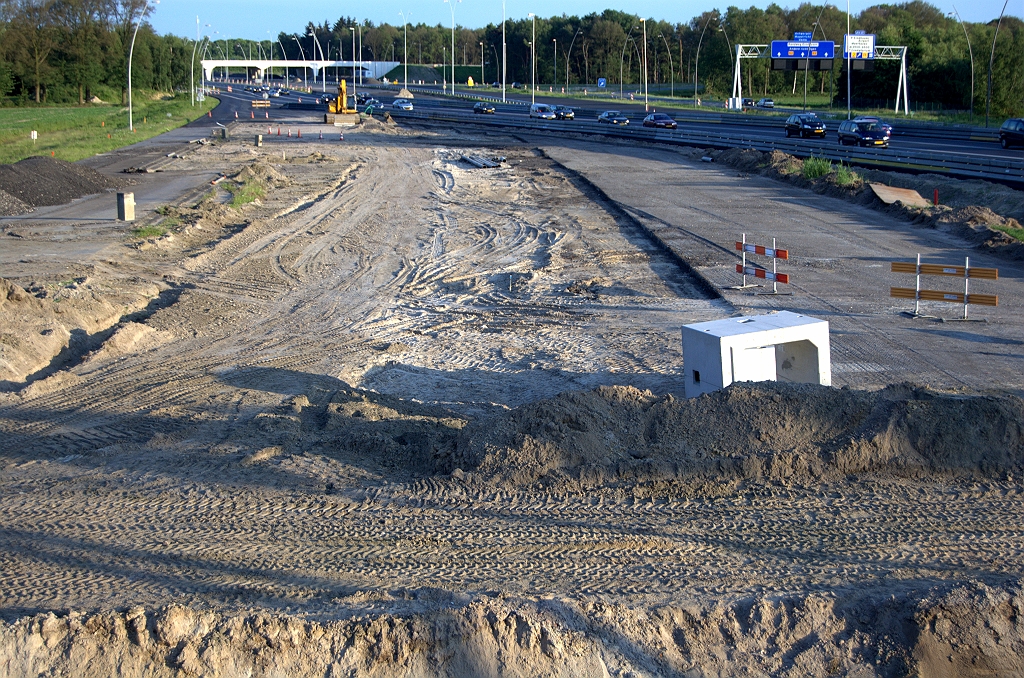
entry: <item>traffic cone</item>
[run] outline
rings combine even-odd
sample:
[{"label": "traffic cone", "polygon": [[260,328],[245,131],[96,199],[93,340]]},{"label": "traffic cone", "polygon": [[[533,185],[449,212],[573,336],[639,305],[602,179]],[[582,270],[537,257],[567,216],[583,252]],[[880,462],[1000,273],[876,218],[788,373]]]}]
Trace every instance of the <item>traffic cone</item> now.
[{"label": "traffic cone", "polygon": [[271,127],[269,125],[268,128],[267,134],[269,137],[272,133]]},{"label": "traffic cone", "polygon": [[297,133],[298,138],[301,138],[301,129],[299,129],[298,128]]},{"label": "traffic cone", "polygon": [[254,119],[254,113],[255,112],[251,111],[251,119]]},{"label": "traffic cone", "polygon": [[210,111],[208,111],[208,117],[211,117],[212,119],[212,110]]},{"label": "traffic cone", "polygon": [[53,151],[51,151],[51,157],[55,157],[55,152]]},{"label": "traffic cone", "polygon": [[323,139],[322,130],[321,130],[319,134],[319,139],[321,140]]},{"label": "traffic cone", "polygon": [[288,139],[289,138],[291,137],[291,132],[289,127],[287,134]]},{"label": "traffic cone", "polygon": [[277,132],[277,136],[280,136],[281,134],[281,129],[279,125]]},{"label": "traffic cone", "polygon": [[105,127],[105,121],[101,121],[101,127]]},{"label": "traffic cone", "polygon": [[265,112],[265,118],[268,119],[269,119],[269,112]]},{"label": "traffic cone", "polygon": [[297,101],[300,105],[302,102],[302,100],[300,96]]},{"label": "traffic cone", "polygon": [[344,139],[343,132],[339,132],[339,139],[340,141],[344,141]]},{"label": "traffic cone", "polygon": [[237,111],[235,111],[234,116],[236,120],[238,119],[238,115]]}]

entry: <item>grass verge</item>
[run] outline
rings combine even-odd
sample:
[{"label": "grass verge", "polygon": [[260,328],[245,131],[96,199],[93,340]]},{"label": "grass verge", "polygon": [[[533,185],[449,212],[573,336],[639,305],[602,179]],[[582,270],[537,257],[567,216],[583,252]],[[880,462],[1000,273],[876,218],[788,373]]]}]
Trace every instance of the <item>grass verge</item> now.
[{"label": "grass verge", "polygon": [[[204,115],[219,102],[209,97],[193,107],[187,92],[168,99],[156,92],[135,91],[133,98],[133,117],[135,132],[129,130],[127,107],[108,104],[87,104],[80,106],[51,106],[30,104],[25,106],[0,109],[0,163],[12,163],[33,155],[52,156],[71,162],[135,143],[182,126]],[[38,131],[38,139],[34,142],[29,138],[32,130]]]},{"label": "grass verge", "polygon": [[1013,228],[1005,226],[994,225],[990,225],[990,228],[1000,231],[1019,241],[1024,242],[1024,228]]},{"label": "grass verge", "polygon": [[819,178],[828,175],[832,170],[832,162],[825,158],[812,156],[803,161],[802,173],[805,178],[811,180]]},{"label": "grass verge", "polygon": [[230,206],[234,208],[238,208],[246,204],[251,203],[265,196],[265,189],[261,184],[254,181],[248,181],[242,184],[229,184],[225,185],[225,189],[232,193],[233,197]]},{"label": "grass verge", "polygon": [[166,228],[161,225],[150,225],[148,226],[143,226],[132,230],[131,232],[132,236],[142,239],[154,238],[161,237],[168,232]]},{"label": "grass verge", "polygon": [[847,165],[846,165],[841,162],[835,167],[835,183],[840,186],[847,186],[853,184],[859,180],[859,176]]}]

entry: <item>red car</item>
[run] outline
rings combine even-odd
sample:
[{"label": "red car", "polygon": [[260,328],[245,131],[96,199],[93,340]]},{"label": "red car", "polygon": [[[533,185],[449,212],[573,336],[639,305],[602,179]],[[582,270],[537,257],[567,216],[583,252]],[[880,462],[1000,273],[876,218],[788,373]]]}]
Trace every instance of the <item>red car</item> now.
[{"label": "red car", "polygon": [[645,127],[650,127],[668,129],[677,129],[677,122],[664,113],[653,113],[644,118],[642,125]]}]

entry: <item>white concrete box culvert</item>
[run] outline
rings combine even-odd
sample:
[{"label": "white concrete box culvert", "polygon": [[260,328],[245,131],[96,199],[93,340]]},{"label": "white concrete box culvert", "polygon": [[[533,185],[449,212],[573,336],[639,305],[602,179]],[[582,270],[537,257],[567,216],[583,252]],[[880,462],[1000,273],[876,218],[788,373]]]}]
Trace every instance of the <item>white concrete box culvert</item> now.
[{"label": "white concrete box culvert", "polygon": [[787,311],[780,311],[764,315],[733,318],[686,325],[682,329],[686,397],[692,397],[722,389],[735,382],[750,381],[777,381],[831,385],[831,367],[829,329],[827,321]]}]

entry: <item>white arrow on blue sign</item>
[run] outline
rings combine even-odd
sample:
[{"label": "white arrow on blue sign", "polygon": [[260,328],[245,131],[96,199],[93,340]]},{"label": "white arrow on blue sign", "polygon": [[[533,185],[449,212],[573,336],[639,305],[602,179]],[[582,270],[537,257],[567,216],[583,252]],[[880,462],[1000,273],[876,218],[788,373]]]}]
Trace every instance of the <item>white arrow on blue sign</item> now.
[{"label": "white arrow on blue sign", "polygon": [[834,59],[835,49],[834,42],[828,41],[771,41],[771,58],[782,59]]}]

